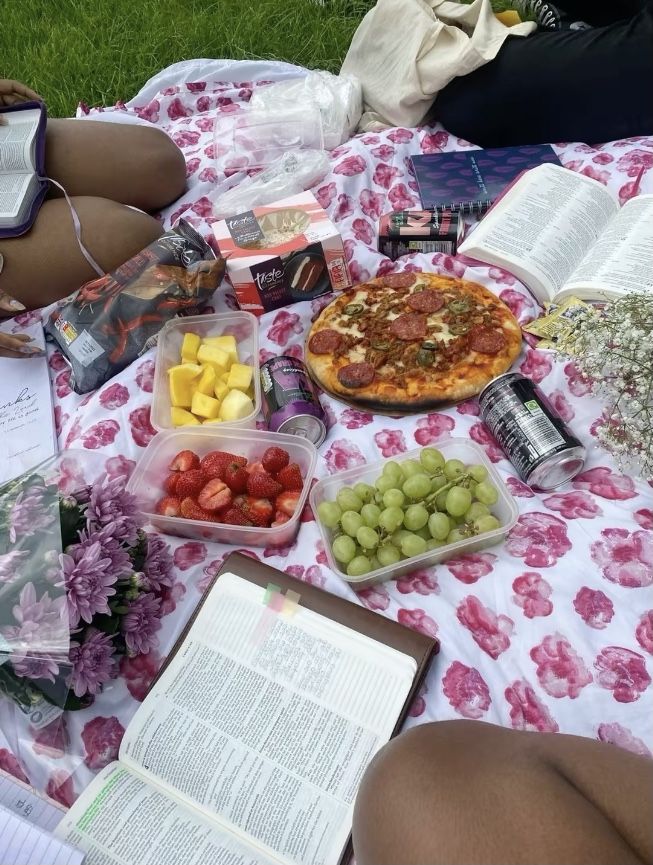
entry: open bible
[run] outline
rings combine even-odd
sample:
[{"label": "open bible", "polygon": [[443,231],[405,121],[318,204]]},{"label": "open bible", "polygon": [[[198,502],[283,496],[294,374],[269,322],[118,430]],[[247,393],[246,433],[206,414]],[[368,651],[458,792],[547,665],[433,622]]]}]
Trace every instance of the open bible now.
[{"label": "open bible", "polygon": [[48,181],[44,179],[45,167],[45,130],[47,119],[45,106],[39,102],[28,102],[0,109],[0,237],[19,236],[30,228],[47,191]]},{"label": "open bible", "polygon": [[[438,642],[240,555],[230,556],[187,633],[126,730],[117,761],[104,769],[77,801],[56,831],[63,840],[87,852],[88,865],[281,865],[336,865],[347,851],[354,801],[365,768],[379,749],[398,730]],[[274,580],[274,596],[289,604],[277,588],[295,588],[300,599],[290,614],[265,604]]]},{"label": "open bible", "polygon": [[599,301],[615,299],[630,291],[653,291],[653,195],[640,195],[631,199],[620,208],[616,196],[599,182],[586,176],[552,164],[545,164],[524,173],[498,201],[459,248],[459,252],[481,261],[504,268],[522,281],[540,303],[558,303],[570,296]]}]

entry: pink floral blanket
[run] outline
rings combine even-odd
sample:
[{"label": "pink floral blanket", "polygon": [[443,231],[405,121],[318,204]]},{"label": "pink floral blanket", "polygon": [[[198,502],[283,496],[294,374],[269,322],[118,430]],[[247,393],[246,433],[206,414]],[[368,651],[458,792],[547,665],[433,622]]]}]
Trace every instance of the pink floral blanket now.
[{"label": "pink floral blanket", "polygon": [[[441,412],[397,420],[374,416],[325,398],[331,426],[318,460],[317,476],[399,454],[417,445],[435,444],[452,436],[468,436],[483,447],[518,499],[520,519],[504,545],[423,570],[357,594],[329,570],[314,521],[303,522],[297,543],[286,549],[251,550],[250,554],[293,575],[440,639],[442,648],[412,709],[410,724],[453,718],[479,719],[517,729],[574,733],[611,742],[645,755],[653,751],[653,497],[650,485],[621,473],[592,437],[603,411],[572,363],[526,344],[516,367],[542,387],[575,434],[589,447],[585,472],[554,493],[538,494],[522,483],[480,421],[475,400]],[[523,324],[540,312],[526,288],[508,273],[458,257],[414,255],[394,264],[375,250],[376,221],[385,210],[418,206],[417,187],[410,173],[409,156],[472,147],[436,126],[360,135],[331,153],[331,172],[314,191],[342,233],[353,278],[358,281],[396,270],[428,270],[478,280],[505,301]],[[0,739],[0,764],[69,805],[95,772],[116,757],[122,733],[157,670],[230,547],[168,538],[174,556],[175,584],[168,597],[157,652],[122,661],[118,676],[89,710],[69,715],[65,725]],[[254,87],[304,72],[288,65],[196,61],[179,64],[157,75],[131,102],[90,114],[96,119],[150,122],[167,132],[182,149],[187,160],[188,192],[164,214],[166,227],[182,215],[209,238],[214,195],[245,175],[248,155],[213,145],[215,119],[242,110]],[[104,456],[110,476],[128,475],[155,432],[149,419],[155,352],[151,352],[97,391],[82,398],[71,392],[63,356],[51,349],[49,356],[60,446],[89,449]],[[625,201],[632,192],[634,180],[643,166],[642,192],[653,192],[653,136],[590,147],[583,144],[555,145],[563,163],[608,185]],[[305,333],[320,304],[313,301],[270,313],[260,319],[261,360],[283,352],[301,357]],[[220,290],[216,309],[235,307],[229,289]]]}]

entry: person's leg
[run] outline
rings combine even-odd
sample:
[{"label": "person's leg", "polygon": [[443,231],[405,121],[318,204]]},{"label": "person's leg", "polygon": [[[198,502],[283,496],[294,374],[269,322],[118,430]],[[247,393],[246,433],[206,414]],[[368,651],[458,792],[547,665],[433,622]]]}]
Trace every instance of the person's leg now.
[{"label": "person's leg", "polygon": [[601,742],[569,735],[518,732],[480,722],[454,721],[418,726],[392,740],[374,759],[363,779],[356,802],[353,830],[354,853],[358,865],[581,865],[649,865],[653,860],[653,761]]},{"label": "person's leg", "polygon": [[[29,309],[38,308],[66,296],[97,275],[81,253],[74,230],[70,209],[64,199],[45,200],[31,230],[23,236],[0,241],[0,252],[4,257],[4,266],[0,279],[3,291],[24,304]],[[72,199],[81,222],[83,242],[98,264],[107,271],[114,269],[164,233],[161,224],[150,215],[107,199],[81,196]]]},{"label": "person's leg", "polygon": [[436,98],[432,112],[449,132],[484,147],[570,141],[597,143],[638,135],[650,134],[653,129],[653,101],[650,94],[650,83],[653,78],[653,2],[649,1],[644,10],[630,20],[606,27],[579,31],[539,32],[525,38],[512,37],[505,42],[496,58],[468,75],[454,79]]},{"label": "person's leg", "polygon": [[[184,157],[180,150],[166,134],[154,127],[89,120],[49,119],[46,133],[46,172],[49,177],[59,182],[71,196],[94,196],[109,199],[150,212],[158,211],[179,197],[184,190],[186,178]],[[57,197],[62,194],[53,186],[52,196]]]}]

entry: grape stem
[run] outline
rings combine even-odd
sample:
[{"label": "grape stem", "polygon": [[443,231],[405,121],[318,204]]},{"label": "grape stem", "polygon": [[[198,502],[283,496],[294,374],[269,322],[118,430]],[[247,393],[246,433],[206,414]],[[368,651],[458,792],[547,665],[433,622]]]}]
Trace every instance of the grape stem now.
[{"label": "grape stem", "polygon": [[473,479],[471,473],[465,473],[450,481],[442,487],[434,492],[429,494],[424,500],[424,504],[430,507],[436,500],[438,496],[444,492],[447,492],[455,486],[459,486]]}]

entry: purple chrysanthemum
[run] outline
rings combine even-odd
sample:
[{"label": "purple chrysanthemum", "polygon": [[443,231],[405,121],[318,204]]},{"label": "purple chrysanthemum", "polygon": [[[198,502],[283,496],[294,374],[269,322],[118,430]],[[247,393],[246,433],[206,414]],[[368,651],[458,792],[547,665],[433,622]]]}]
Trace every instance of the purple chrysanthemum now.
[{"label": "purple chrysanthemum", "polygon": [[160,613],[160,601],[151,593],[142,593],[129,606],[128,612],[122,617],[121,627],[129,655],[146,654],[152,649],[157,647],[159,643],[156,633],[161,628]]},{"label": "purple chrysanthemum", "polygon": [[9,519],[9,536],[12,543],[16,542],[17,538],[28,536],[51,526],[55,518],[54,509],[48,508],[44,501],[46,493],[46,487],[42,485],[37,485],[27,490],[23,490],[17,497],[12,507]]},{"label": "purple chrysanthemum", "polygon": [[24,558],[29,555],[29,551],[25,550],[15,550],[0,556],[0,582],[9,582],[15,575],[16,569]]},{"label": "purple chrysanthemum", "polygon": [[91,533],[83,529],[80,533],[80,542],[78,546],[88,548],[95,543],[100,543],[102,550],[102,558],[109,558],[111,562],[108,569],[109,573],[114,576],[116,580],[123,579],[133,571],[133,565],[127,549],[121,540],[117,539],[114,535],[115,524],[109,524],[98,530]]},{"label": "purple chrysanthemum", "polygon": [[79,623],[80,618],[89,624],[95,614],[110,614],[108,598],[117,592],[113,586],[117,578],[110,570],[112,559],[105,555],[100,542],[87,545],[81,544],[68,548],[68,553],[61,554],[60,559],[63,581],[67,592],[68,608],[71,628]]},{"label": "purple chrysanthemum", "polygon": [[44,678],[54,682],[54,677],[60,670],[55,656],[65,657],[69,638],[66,613],[66,601],[64,596],[53,598],[46,592],[37,600],[34,583],[27,583],[20,593],[18,604],[13,606],[12,611],[15,620],[18,624],[3,629],[3,636],[11,646],[11,664],[18,675],[35,679]]},{"label": "purple chrysanthemum", "polygon": [[146,588],[156,593],[160,593],[163,588],[173,586],[173,561],[168,544],[159,536],[155,534],[149,534],[147,540],[147,552],[143,568],[145,579]]},{"label": "purple chrysanthemum", "polygon": [[121,477],[109,482],[105,476],[93,488],[86,512],[88,532],[93,532],[104,527],[111,526],[113,537],[131,547],[136,544],[139,522],[136,516],[137,512],[136,500],[134,496],[125,491],[125,479]]},{"label": "purple chrysanthemum", "polygon": [[77,697],[82,697],[88,694],[95,695],[100,692],[104,683],[115,677],[116,670],[112,637],[93,628],[89,628],[82,643],[72,643],[69,656],[73,667],[69,684]]}]

